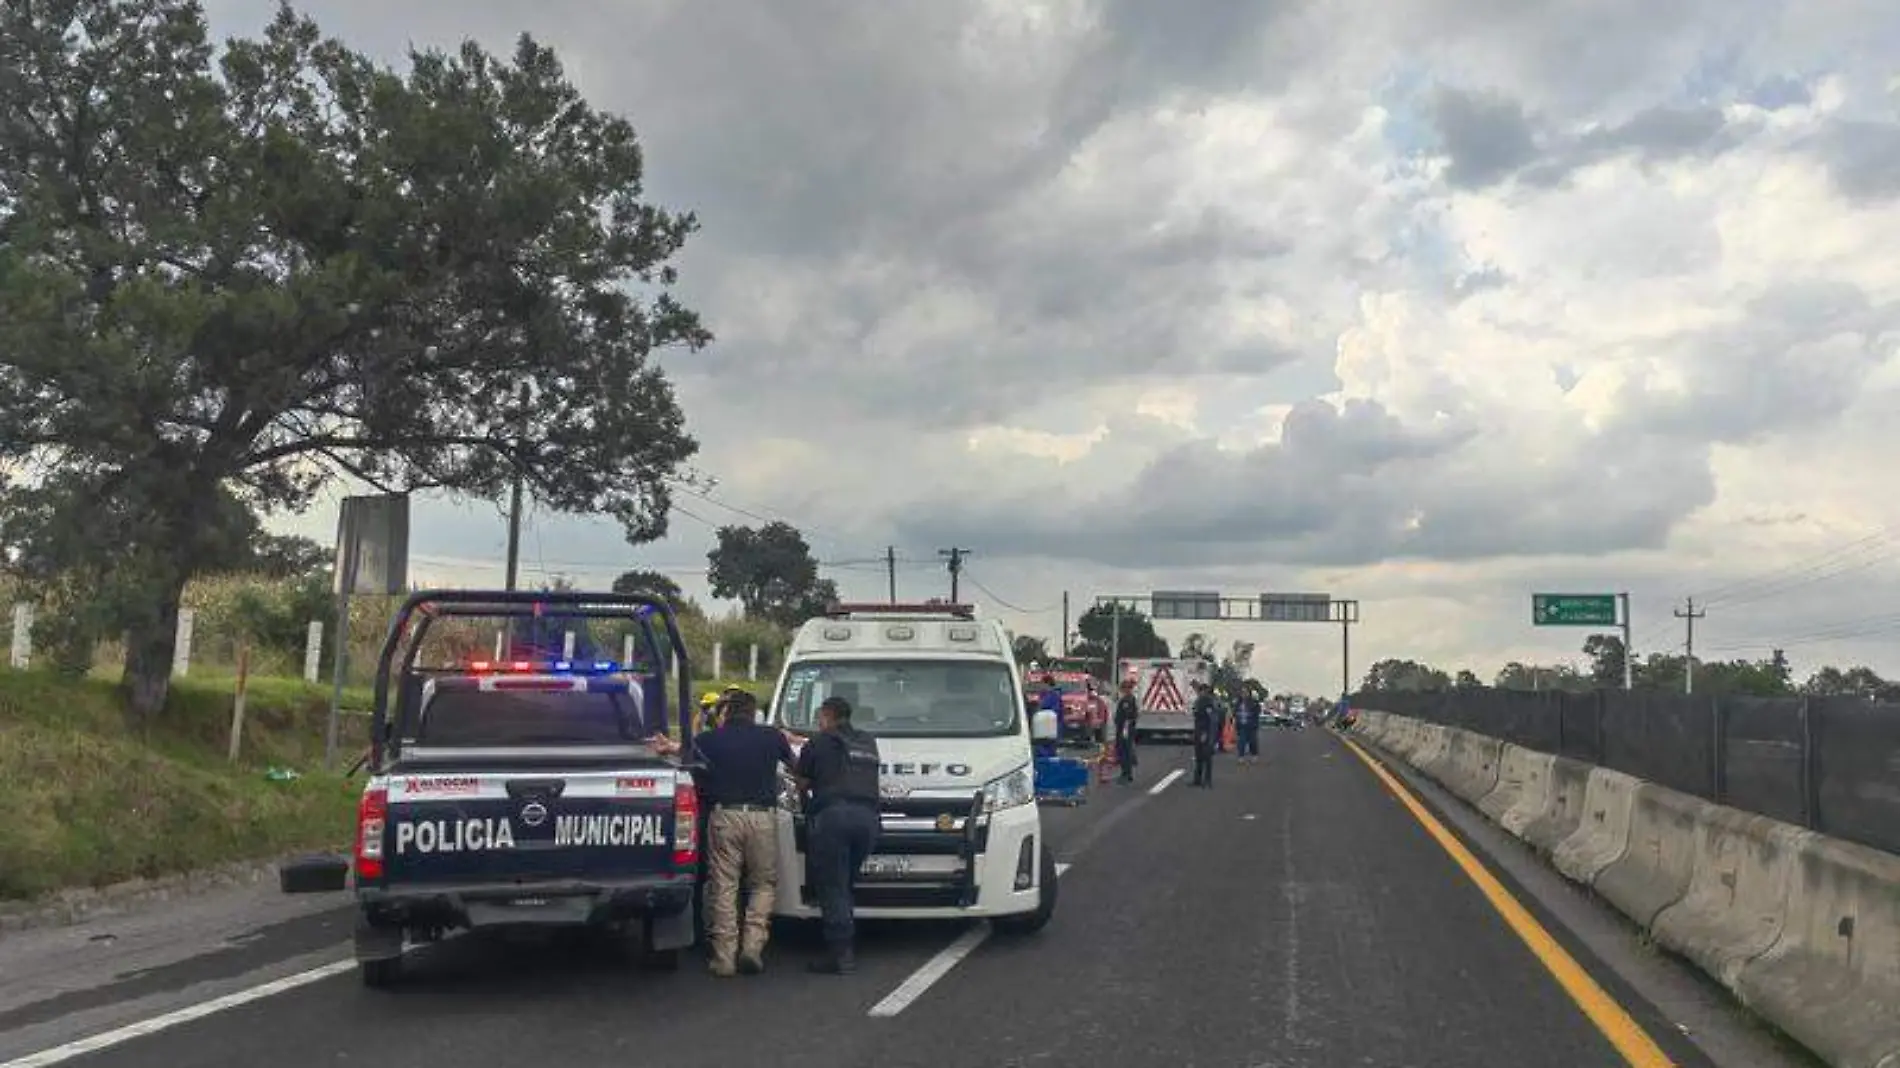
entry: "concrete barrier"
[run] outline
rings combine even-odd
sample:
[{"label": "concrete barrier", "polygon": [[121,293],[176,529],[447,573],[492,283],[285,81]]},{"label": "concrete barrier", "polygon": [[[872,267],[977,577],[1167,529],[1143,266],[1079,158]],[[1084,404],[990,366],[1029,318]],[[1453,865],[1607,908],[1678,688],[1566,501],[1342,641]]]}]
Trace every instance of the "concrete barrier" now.
[{"label": "concrete barrier", "polygon": [[1737,988],[1743,1001],[1831,1063],[1842,1068],[1900,1068],[1900,857],[1812,834],[1796,843],[1786,922],[1777,941],[1766,953],[1742,965]]},{"label": "concrete barrier", "polygon": [[1523,829],[1521,837],[1541,853],[1548,855],[1580,829],[1585,816],[1587,793],[1591,766],[1562,756],[1552,759],[1550,784],[1543,810]]},{"label": "concrete barrier", "polygon": [[1685,957],[1737,994],[1742,1002],[1838,1068],[1900,1068],[1900,857],[1833,839],[1779,821],[1717,805],[1610,770],[1501,743],[1461,730],[1388,715],[1378,727],[1383,746],[1542,850],[1568,879],[1591,887],[1665,946]]},{"label": "concrete barrier", "polygon": [[1478,808],[1512,834],[1521,837],[1524,828],[1544,810],[1547,804],[1555,759],[1552,755],[1505,743],[1501,749],[1498,765],[1498,785],[1477,801]]},{"label": "concrete barrier", "polygon": [[1590,768],[1583,804],[1583,817],[1579,828],[1552,849],[1552,862],[1559,871],[1573,881],[1592,887],[1599,874],[1623,857],[1629,845],[1635,795],[1642,782],[1626,774],[1601,767]]},{"label": "concrete barrier", "polygon": [[1637,788],[1632,806],[1628,847],[1622,856],[1599,873],[1592,884],[1597,892],[1644,929],[1651,929],[1658,914],[1686,896],[1694,870],[1698,823],[1712,806],[1688,795],[1643,781]]},{"label": "concrete barrier", "polygon": [[1716,805],[1701,805],[1696,816],[1693,872],[1685,896],[1656,915],[1653,932],[1657,942],[1691,960],[1733,991],[1744,966],[1769,950],[1783,934],[1799,846],[1814,833],[1775,820]]},{"label": "concrete barrier", "polygon": [[1435,776],[1445,786],[1464,800],[1475,803],[1496,789],[1499,779],[1499,763],[1503,747],[1502,742],[1457,728],[1449,728],[1450,738],[1447,754]]},{"label": "concrete barrier", "polygon": [[1440,781],[1449,758],[1450,729],[1433,724],[1419,724],[1416,730],[1418,743],[1412,764],[1428,776]]}]

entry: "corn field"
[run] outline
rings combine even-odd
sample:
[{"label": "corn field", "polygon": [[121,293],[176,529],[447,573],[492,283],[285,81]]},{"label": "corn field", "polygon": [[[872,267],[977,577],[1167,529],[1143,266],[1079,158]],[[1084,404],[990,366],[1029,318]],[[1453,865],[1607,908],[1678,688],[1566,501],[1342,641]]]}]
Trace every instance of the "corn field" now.
[{"label": "corn field", "polygon": [[[214,575],[192,581],[185,591],[183,607],[192,613],[189,674],[228,674],[235,671],[241,655],[248,656],[248,670],[252,675],[294,677],[304,675],[309,624],[316,621],[324,626],[319,678],[326,683],[332,678],[336,605],[325,583],[301,579],[275,579],[251,575]],[[752,646],[758,646],[758,678],[768,681],[777,673],[789,636],[777,626],[733,615],[717,620],[690,606],[680,611],[678,620],[694,676],[704,679],[714,676],[714,645],[722,645],[724,678],[744,678],[748,673]],[[373,679],[377,656],[400,597],[357,596],[351,599],[346,666],[349,684],[360,685]],[[439,619],[422,654],[426,662],[447,663],[492,656],[496,626],[491,621]],[[582,641],[617,658],[628,622],[595,620]],[[0,604],[33,603],[36,618],[61,611],[64,606],[39,601],[12,579],[0,578]],[[123,660],[123,647],[119,641],[103,641],[94,653],[94,673],[116,677]],[[33,662],[43,663],[46,655],[35,641]]]}]

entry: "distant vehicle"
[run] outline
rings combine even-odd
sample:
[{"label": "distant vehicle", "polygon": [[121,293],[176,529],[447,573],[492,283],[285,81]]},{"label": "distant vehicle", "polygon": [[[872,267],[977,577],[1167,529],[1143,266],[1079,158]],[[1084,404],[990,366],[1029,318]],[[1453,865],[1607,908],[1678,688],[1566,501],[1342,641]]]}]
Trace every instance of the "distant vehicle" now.
[{"label": "distant vehicle", "polygon": [[[918,605],[840,605],[799,627],[786,656],[768,721],[807,738],[815,728],[819,706],[830,696],[846,697],[854,707],[853,725],[876,736],[882,758],[880,835],[856,885],[856,912],[859,917],[893,919],[988,918],[999,931],[1024,934],[1042,929],[1052,918],[1057,900],[1056,865],[1037,803],[1031,742],[1055,737],[1057,716],[1028,712],[1007,633],[998,621],[977,619],[972,606],[937,603]],[[805,875],[806,825],[798,793],[788,778],[780,798],[778,915],[800,921],[820,915]]]},{"label": "distant vehicle", "polygon": [[1211,665],[1205,660],[1188,658],[1178,659],[1123,659],[1120,677],[1134,679],[1139,709],[1136,733],[1140,736],[1192,736],[1192,726],[1193,682],[1211,682]]},{"label": "distant vehicle", "polygon": [[[663,739],[672,721],[656,628],[664,631],[678,664],[675,708],[691,708],[686,647],[669,604],[638,593],[424,591],[408,596],[393,620],[378,663],[371,747],[351,858],[309,858],[283,866],[280,885],[289,894],[342,890],[353,870],[356,903],[355,952],[364,984],[382,988],[399,978],[405,941],[434,942],[452,930],[531,926],[597,930],[626,940],[644,966],[671,971],[695,938],[694,905],[700,858],[697,791],[690,770]],[[500,619],[516,640],[500,648],[520,659],[467,661],[425,666],[418,657],[431,633],[471,619]],[[631,624],[632,642],[649,670],[607,659],[548,632],[597,620]]]},{"label": "distant vehicle", "polygon": [[1037,708],[1047,685],[1043,680],[1052,677],[1056,688],[1060,691],[1063,709],[1062,721],[1063,733],[1070,737],[1081,737],[1100,742],[1105,740],[1111,709],[1098,679],[1086,671],[1040,663],[1033,663],[1023,671],[1023,682],[1026,704],[1032,711]]}]

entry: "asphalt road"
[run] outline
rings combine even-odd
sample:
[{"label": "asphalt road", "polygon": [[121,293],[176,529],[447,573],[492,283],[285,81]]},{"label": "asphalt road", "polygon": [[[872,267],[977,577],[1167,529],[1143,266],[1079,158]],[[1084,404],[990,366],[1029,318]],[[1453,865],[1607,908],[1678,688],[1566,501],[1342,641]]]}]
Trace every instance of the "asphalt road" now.
[{"label": "asphalt road", "polygon": [[[365,991],[345,965],[311,982],[295,976],[345,959],[349,914],[335,902],[288,902],[260,888],[85,927],[0,938],[0,1068],[162,1068],[338,1065],[467,1066],[653,1064],[690,1068],[766,1060],[783,1068],[1207,1065],[1240,1068],[1318,1066],[1620,1065],[1628,1062],[1447,852],[1382,782],[1331,731],[1268,732],[1264,763],[1245,768],[1222,756],[1211,792],[1160,780],[1183,762],[1181,749],[1148,747],[1138,787],[1099,787],[1085,807],[1045,810],[1064,870],[1058,918],[1042,935],[1016,942],[956,924],[870,926],[855,977],[805,975],[812,945],[775,943],[766,976],[715,981],[696,967],[656,976],[561,946],[457,940],[412,955],[414,981],[390,993]],[[1559,899],[1505,844],[1420,789],[1505,885],[1675,1064],[1759,1068],[1803,1065],[1676,965],[1647,953],[1588,904]],[[123,1040],[87,1052],[61,1046],[102,1033]]]}]

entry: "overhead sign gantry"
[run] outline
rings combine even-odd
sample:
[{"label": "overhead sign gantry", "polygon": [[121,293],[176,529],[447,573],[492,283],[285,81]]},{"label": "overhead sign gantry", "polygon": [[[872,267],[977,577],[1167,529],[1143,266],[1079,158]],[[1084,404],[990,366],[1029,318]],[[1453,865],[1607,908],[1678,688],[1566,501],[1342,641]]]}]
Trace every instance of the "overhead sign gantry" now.
[{"label": "overhead sign gantry", "polygon": [[1341,626],[1341,693],[1350,693],[1350,627],[1359,622],[1359,601],[1337,599],[1326,593],[1263,593],[1249,597],[1230,597],[1216,591],[1154,591],[1147,595],[1100,595],[1094,600],[1097,606],[1114,608],[1111,638],[1111,671],[1119,671],[1119,623],[1122,610],[1140,611],[1154,621],[1335,624]]}]

